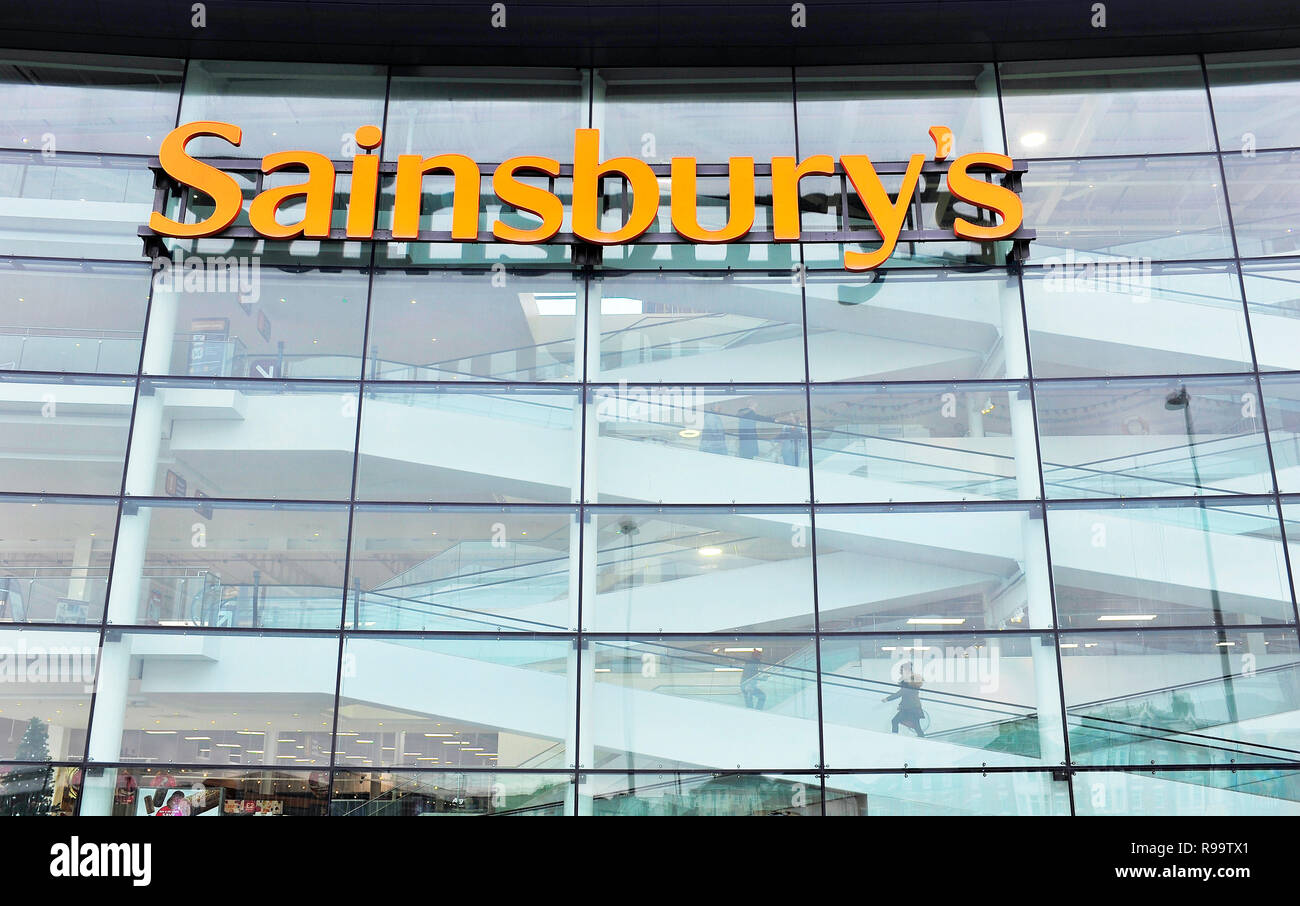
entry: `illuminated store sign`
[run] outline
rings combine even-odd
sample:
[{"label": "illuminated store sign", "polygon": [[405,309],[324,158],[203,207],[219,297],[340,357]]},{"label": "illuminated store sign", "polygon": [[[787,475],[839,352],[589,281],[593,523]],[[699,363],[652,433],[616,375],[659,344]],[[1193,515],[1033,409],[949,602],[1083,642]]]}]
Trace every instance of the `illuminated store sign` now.
[{"label": "illuminated store sign", "polygon": [[[317,152],[290,149],[265,155],[256,174],[268,174],[291,168],[306,169],[305,181],[262,189],[247,206],[249,229],[233,228],[245,202],[239,183],[227,170],[249,170],[248,162],[226,161],[226,168],[190,156],[186,145],[197,136],[218,137],[237,147],[243,138],[239,125],[200,120],[179,126],[166,137],[160,148],[158,167],[179,190],[194,189],[212,199],[212,211],[194,223],[171,218],[166,210],[154,210],[144,235],[193,239],[226,234],[253,238],[538,243],[557,241],[566,209],[559,195],[536,184],[536,176],[572,179],[571,241],[603,246],[629,243],[645,237],[656,222],[662,201],[661,177],[648,162],[627,156],[600,161],[598,129],[576,129],[572,166],[541,156],[517,156],[498,165],[491,176],[491,189],[502,205],[534,215],[538,224],[524,228],[496,219],[488,233],[479,233],[482,171],[474,160],[458,153],[398,155],[394,165],[373,154],[357,154],[350,163],[336,162]],[[880,246],[870,252],[844,251],[844,266],[851,271],[872,270],[887,261],[899,241],[957,238],[981,242],[1033,238],[1022,228],[1023,206],[1015,190],[1022,168],[1004,154],[977,151],[956,157],[942,172],[951,198],[995,214],[998,222],[980,223],[957,215],[948,234],[904,230],[923,170],[934,174],[936,166],[919,153],[891,169],[876,165],[864,154],[844,154],[837,163],[829,154],[772,158],[764,176],[771,176],[772,242],[795,242],[801,239],[799,182],[805,176],[846,176],[845,202],[850,188],[874,224]],[[667,174],[672,229],[683,240],[694,243],[730,243],[746,239],[754,230],[756,165],[753,157],[730,157],[727,169],[729,208],[727,223],[719,229],[704,229],[698,218],[697,180],[702,170],[694,157],[673,158]],[[424,176],[431,173],[450,173],[453,180],[452,229],[445,237],[419,230]],[[621,227],[601,229],[602,182],[607,177],[627,182],[630,198]],[[395,178],[391,230],[375,229],[381,170]],[[345,230],[330,229],[338,173],[351,174]],[[946,126],[931,127],[935,162],[945,162],[954,137]],[[365,125],[354,132],[358,147],[369,150],[379,147],[383,135],[377,126]],[[287,225],[277,218],[283,205],[302,205],[302,219]],[[900,189],[892,200],[881,175],[901,177]],[[863,237],[836,236],[840,240],[862,241]],[[1003,185],[988,177],[1003,173]]]}]

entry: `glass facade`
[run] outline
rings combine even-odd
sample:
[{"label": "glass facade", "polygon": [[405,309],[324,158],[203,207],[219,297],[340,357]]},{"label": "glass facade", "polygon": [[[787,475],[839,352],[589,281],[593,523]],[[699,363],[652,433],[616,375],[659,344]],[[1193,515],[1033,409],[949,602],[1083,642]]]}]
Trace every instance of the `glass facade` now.
[{"label": "glass facade", "polygon": [[[193,815],[1079,815],[1300,813],[1300,657],[1293,561],[1300,552],[1300,120],[1286,104],[1300,92],[1300,53],[807,69],[448,69],[0,54],[0,814]],[[243,146],[198,140],[195,153],[250,158],[292,147],[349,160],[357,126],[383,127],[381,155],[463,153],[490,167],[524,153],[571,161],[574,128],[600,128],[603,156],[725,164],[729,157],[864,153],[884,161],[930,151],[929,125],[950,125],[957,153],[1000,150],[1024,161],[1025,226],[1038,232],[1025,265],[1007,266],[1005,249],[958,240],[905,244],[876,272],[844,271],[842,243],[628,244],[593,258],[564,245],[214,239],[170,243],[169,265],[144,258],[138,233],[155,195],[148,163],[173,125],[204,118],[241,124]],[[806,231],[869,222],[835,177],[807,177],[799,190]],[[920,227],[948,229],[958,213],[943,181],[925,175],[917,196]],[[450,228],[452,181],[433,174],[424,182],[422,229]],[[700,224],[726,224],[727,179],[700,178]],[[759,172],[755,231],[771,230],[772,186]],[[479,224],[535,222],[491,199]],[[600,222],[616,228],[625,196],[609,184]],[[381,179],[379,227],[392,222],[393,183]],[[347,200],[347,179],[336,188],[336,227]]]}]

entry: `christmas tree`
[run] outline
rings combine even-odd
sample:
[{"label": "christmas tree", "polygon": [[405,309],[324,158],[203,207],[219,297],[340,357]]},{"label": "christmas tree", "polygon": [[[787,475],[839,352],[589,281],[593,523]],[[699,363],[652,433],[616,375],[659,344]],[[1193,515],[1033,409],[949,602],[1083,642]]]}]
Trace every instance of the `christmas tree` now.
[{"label": "christmas tree", "polygon": [[[46,815],[50,812],[53,769],[48,763],[11,768],[0,777],[0,816]],[[18,761],[49,762],[48,727],[40,718],[32,717],[29,722],[17,749],[15,757]]]}]

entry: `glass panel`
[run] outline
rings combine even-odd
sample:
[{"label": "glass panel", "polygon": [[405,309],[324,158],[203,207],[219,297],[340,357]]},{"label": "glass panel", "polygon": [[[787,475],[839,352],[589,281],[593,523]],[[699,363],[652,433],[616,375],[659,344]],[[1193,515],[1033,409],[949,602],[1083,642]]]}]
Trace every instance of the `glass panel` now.
[{"label": "glass panel", "polygon": [[588,371],[594,381],[800,381],[804,380],[803,317],[799,284],[789,277],[741,273],[732,275],[671,273],[656,275],[606,273],[592,284],[587,316],[593,358]]},{"label": "glass panel", "polygon": [[562,816],[572,814],[571,793],[573,778],[571,774],[538,774],[481,772],[364,773],[340,772],[335,774],[331,810],[333,816]]},{"label": "glass panel", "polygon": [[660,773],[650,774],[580,774],[580,816],[819,816],[821,812],[821,786],[817,776],[728,773]]},{"label": "glass panel", "polygon": [[356,143],[349,143],[356,128],[367,123],[382,127],[386,78],[385,67],[331,64],[327,66],[295,63],[191,60],[188,68],[182,100],[180,122],[212,120],[239,124],[243,130],[242,144],[237,148],[218,138],[197,138],[189,145],[191,154],[225,157],[260,157],[271,152],[289,149],[304,149],[324,154],[333,159],[351,158]]},{"label": "glass panel", "polygon": [[153,201],[152,175],[142,159],[109,158],[81,155],[46,156],[9,150],[0,154],[0,255],[48,256],[139,261],[143,250],[136,229],[148,221]]},{"label": "glass panel", "polygon": [[1237,275],[1233,268],[1154,264],[1148,261],[1104,262],[1067,267],[1056,261],[1027,271],[1023,282],[1035,377],[1241,372],[1251,370],[1250,338],[1243,312]]},{"label": "glass panel", "polygon": [[241,770],[237,768],[193,770],[164,767],[148,768],[105,768],[89,771],[82,815],[141,816],[323,816],[327,813],[329,785],[327,772]]},{"label": "glass panel", "polygon": [[1095,628],[1116,625],[1164,627],[1194,625],[1291,623],[1295,622],[1276,508],[1266,501],[1202,507],[1195,502],[1168,502],[1102,506],[1052,505],[1048,510],[1057,609],[1063,628]]},{"label": "glass panel", "polygon": [[1066,262],[1090,260],[1127,261],[1144,258],[1161,259],[1228,258],[1234,255],[1217,157],[1162,157],[1062,162],[1033,162],[1023,179],[1024,222],[1039,238],[1030,246],[1033,262],[1055,255],[1067,255]]},{"label": "glass panel", "polygon": [[793,91],[790,69],[730,69],[721,67],[689,70],[627,68],[596,70],[592,126],[601,130],[603,157],[632,156],[654,163],[669,163],[672,157],[694,156],[702,163],[723,163],[733,156],[750,156],[767,163],[773,155],[795,155]]},{"label": "glass panel", "polygon": [[1269,440],[1273,455],[1279,492],[1292,493],[1300,490],[1300,375],[1264,375],[1261,379],[1269,432]]},{"label": "glass panel", "polygon": [[341,612],[348,516],[346,506],[318,507],[285,504],[239,507],[219,503],[195,504],[177,501],[124,507],[110,612],[110,622],[181,626],[338,628]]},{"label": "glass panel", "polygon": [[306,384],[270,381],[171,380],[143,380],[136,415],[130,467],[126,483],[127,494],[150,496],[194,496],[299,499],[348,499],[350,491],[356,424],[357,385]]},{"label": "glass panel", "polygon": [[474,380],[571,381],[579,379],[581,365],[576,356],[584,308],[583,282],[566,273],[544,274],[484,269],[476,273],[449,271],[405,272],[384,270],[376,274],[372,294],[367,375],[370,380],[434,381]]},{"label": "glass panel", "polygon": [[947,125],[954,134],[951,157],[972,151],[1003,151],[1001,120],[998,108],[996,78],[991,64],[938,62],[925,66],[813,67],[797,69],[796,76],[800,156],[805,158],[820,153],[838,157],[847,153],[868,153],[873,161],[904,161],[917,152],[930,155],[934,147],[927,131],[934,124]]},{"label": "glass panel", "polygon": [[576,630],[576,515],[573,511],[506,508],[455,510],[430,507],[383,507],[357,506],[353,520],[347,625],[354,629],[398,630],[537,631]]},{"label": "glass panel", "polygon": [[903,384],[842,387],[814,387],[811,394],[813,418],[813,456],[817,501],[842,503],[910,500],[1035,499],[1039,494],[1032,428],[1032,410],[1027,386],[1007,384],[911,385]]},{"label": "glass panel", "polygon": [[0,339],[0,369],[14,370],[122,374],[135,374],[139,366],[141,341],[149,292],[149,269],[139,265],[74,262],[0,260],[0,300],[4,300]]},{"label": "glass panel", "polygon": [[566,164],[573,161],[574,130],[588,126],[587,71],[578,69],[420,67],[393,71],[387,115],[389,138],[384,147],[384,158],[394,161],[399,153],[429,155],[447,152],[465,154],[483,165],[502,162],[516,156],[546,156]]},{"label": "glass panel", "polygon": [[[144,373],[214,377],[358,379],[361,375],[367,280],[365,272],[321,272],[262,267],[258,259],[186,256],[184,267],[162,269],[156,273]],[[203,282],[188,283],[191,274],[203,276]],[[203,266],[191,272],[191,263]],[[219,283],[206,277],[226,278]]]},{"label": "glass panel", "polygon": [[586,437],[587,496],[602,502],[763,503],[808,502],[807,441],[804,429],[806,402],[803,391],[772,388],[748,388],[743,392],[711,387],[672,386],[620,387],[593,388],[587,410],[596,424],[589,426]]},{"label": "glass panel", "polygon": [[1040,505],[956,507],[894,507],[857,510],[820,510],[816,513],[818,596],[821,631],[848,631],[1048,628],[1054,625]]},{"label": "glass panel", "polygon": [[1300,815],[1300,772],[1286,769],[1254,770],[1234,768],[1230,771],[1189,771],[1095,772],[1081,771],[1075,775],[1075,806],[1077,815],[1098,816],[1180,816],[1190,815],[1247,816]]},{"label": "glass panel", "polygon": [[42,53],[6,53],[0,61],[0,146],[53,153],[68,151],[153,154],[174,124],[184,64],[179,60]]},{"label": "glass panel", "polygon": [[822,694],[826,763],[833,768],[1000,766],[1025,767],[1062,764],[1064,757],[1055,649],[1050,635],[991,635],[933,634],[913,636],[822,639],[821,650]]},{"label": "glass panel", "polygon": [[811,638],[756,636],[730,636],[706,638],[674,638],[669,641],[589,639],[582,663],[594,665],[594,690],[584,690],[582,745],[594,747],[594,763],[605,769],[756,768],[768,764],[811,769],[818,761],[816,658]]},{"label": "glass panel", "polygon": [[0,501],[0,591],[0,622],[98,623],[102,618],[117,516],[116,503],[106,501],[12,498]]},{"label": "glass panel", "polygon": [[1044,477],[1048,498],[1123,497],[1269,493],[1272,484],[1254,380],[1246,377],[1175,380],[1117,380],[1038,383],[1036,390]]},{"label": "glass panel", "polygon": [[578,491],[580,411],[579,397],[575,390],[506,387],[489,391],[470,387],[405,385],[381,389],[367,389],[363,408],[356,492],[358,499],[394,501],[475,502],[571,502]]},{"label": "glass panel", "polygon": [[100,762],[209,763],[216,765],[273,765],[278,768],[329,765],[339,647],[337,638],[324,635],[252,635],[240,633],[110,632],[106,635],[89,757]]},{"label": "glass panel", "polygon": [[1260,370],[1300,370],[1300,262],[1285,261],[1244,264],[1242,271],[1256,356]]},{"label": "glass panel", "polygon": [[1071,634],[1062,638],[1061,657],[1072,761],[1081,764],[1242,764],[1296,761],[1300,732],[1292,716],[1300,703],[1295,629],[1246,629]]},{"label": "glass panel", "polygon": [[83,760],[85,751],[87,726],[99,657],[99,634],[97,630],[41,630],[0,628],[0,759],[27,762]]},{"label": "glass panel", "polygon": [[810,520],[806,510],[747,510],[724,512],[714,509],[663,508],[655,510],[599,510],[592,513],[585,544],[586,558],[595,561],[594,587],[588,586],[583,598],[584,630],[600,632],[657,632],[811,631],[814,624],[812,558]]},{"label": "glass panel", "polygon": [[1300,254],[1300,193],[1294,175],[1300,165],[1300,150],[1264,153],[1248,157],[1241,155],[1224,155],[1223,160],[1239,253],[1244,258]]},{"label": "glass panel", "polygon": [[1027,376],[1020,297],[1015,279],[1003,274],[966,272],[910,273],[898,269],[860,275],[812,276],[806,288],[809,331],[808,342],[809,366],[813,381],[876,380],[961,380]]},{"label": "glass panel", "polygon": [[1052,774],[1041,772],[996,772],[990,773],[833,774],[827,777],[826,810],[828,816],[1069,816],[1070,810],[1068,782],[1054,780]]},{"label": "glass panel", "polygon": [[1215,147],[1208,100],[1199,60],[1192,56],[1150,58],[1000,63],[1006,129],[1014,157],[1073,157],[1153,152],[1214,151]]},{"label": "glass panel", "polygon": [[0,816],[55,816],[70,817],[74,815],[81,792],[82,780],[82,769],[78,767],[0,765]]},{"label": "glass panel", "polygon": [[1295,50],[1272,51],[1207,55],[1206,62],[1221,150],[1226,154],[1230,152],[1251,153],[1258,148],[1300,147],[1300,119],[1293,102],[1300,88],[1300,57]]},{"label": "glass panel", "polygon": [[0,489],[7,491],[115,494],[120,492],[134,393],[134,379],[52,378],[43,380],[13,375],[0,375],[0,407],[10,428],[3,438],[5,465],[0,471]]},{"label": "glass panel", "polygon": [[572,640],[388,637],[350,638],[346,642],[335,764],[356,769],[402,765],[423,768],[508,767],[554,770],[572,766],[575,649]]}]

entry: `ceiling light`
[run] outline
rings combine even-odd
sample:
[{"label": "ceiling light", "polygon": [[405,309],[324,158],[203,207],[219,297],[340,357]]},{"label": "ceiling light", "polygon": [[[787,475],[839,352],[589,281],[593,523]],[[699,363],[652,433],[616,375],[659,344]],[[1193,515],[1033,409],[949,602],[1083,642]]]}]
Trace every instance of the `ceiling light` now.
[{"label": "ceiling light", "polygon": [[1046,141],[1046,137],[1044,133],[1035,131],[1024,134],[1020,138],[1021,145],[1028,148],[1035,148],[1041,146]]}]

